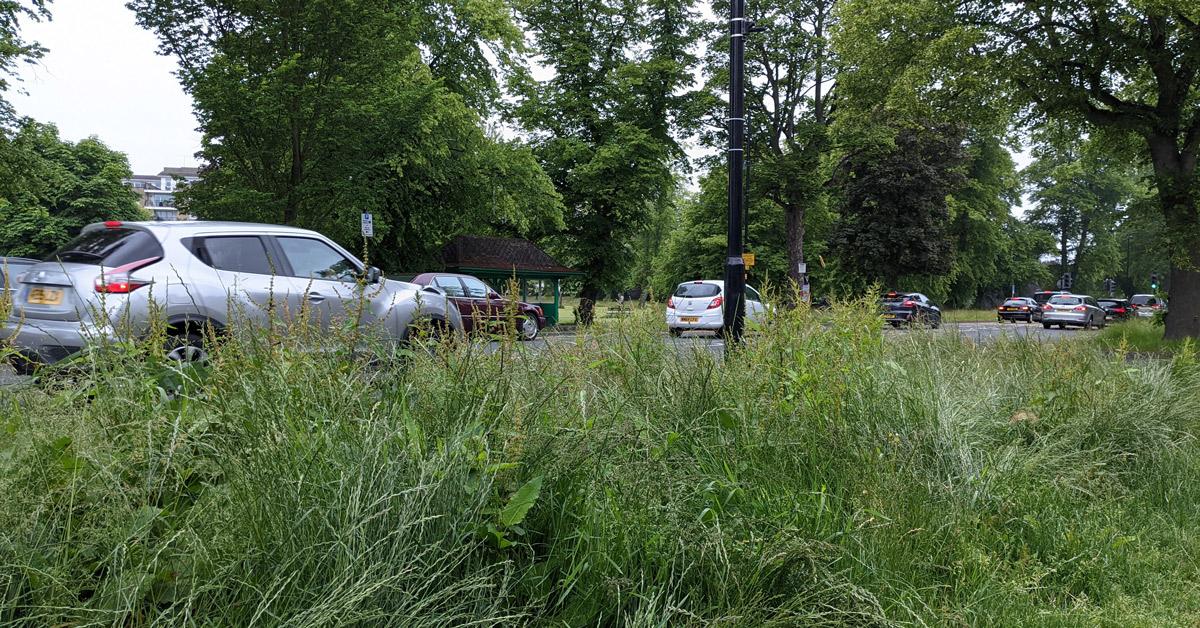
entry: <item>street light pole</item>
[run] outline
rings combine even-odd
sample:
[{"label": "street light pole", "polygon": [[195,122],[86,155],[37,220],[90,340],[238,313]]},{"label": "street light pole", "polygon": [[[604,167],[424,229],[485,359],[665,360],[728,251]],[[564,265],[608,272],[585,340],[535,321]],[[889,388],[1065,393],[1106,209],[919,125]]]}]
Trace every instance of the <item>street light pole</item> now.
[{"label": "street light pole", "polygon": [[743,257],[742,227],[744,194],[744,90],[743,86],[745,38],[747,22],[744,16],[744,0],[731,0],[730,39],[730,91],[728,169],[728,211],[727,254],[724,277],[723,331],[728,343],[741,343],[744,327],[745,267]]}]

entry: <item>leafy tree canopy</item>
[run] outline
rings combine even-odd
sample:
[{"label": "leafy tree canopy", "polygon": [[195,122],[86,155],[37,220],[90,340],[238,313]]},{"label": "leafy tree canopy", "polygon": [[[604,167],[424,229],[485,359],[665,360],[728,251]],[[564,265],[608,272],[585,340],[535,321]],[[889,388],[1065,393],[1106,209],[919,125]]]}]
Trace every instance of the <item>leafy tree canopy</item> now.
[{"label": "leafy tree canopy", "polygon": [[132,174],[124,154],[110,149],[94,137],[74,143],[60,140],[56,127],[25,120],[13,136],[0,141],[0,153],[4,175],[0,193],[0,250],[7,255],[41,258],[66,242],[87,224],[110,219],[139,220],[147,218],[138,203],[137,195],[121,181]]}]

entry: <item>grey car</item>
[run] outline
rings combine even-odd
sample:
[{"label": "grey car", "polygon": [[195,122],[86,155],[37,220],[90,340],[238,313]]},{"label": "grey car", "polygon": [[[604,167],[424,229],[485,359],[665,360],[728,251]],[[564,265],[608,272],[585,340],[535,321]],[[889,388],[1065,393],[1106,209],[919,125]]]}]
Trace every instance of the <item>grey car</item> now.
[{"label": "grey car", "polygon": [[1042,322],[1044,328],[1048,329],[1055,325],[1062,329],[1068,326],[1076,326],[1090,329],[1094,326],[1099,327],[1106,327],[1106,313],[1099,305],[1095,298],[1086,295],[1066,294],[1057,294],[1050,298],[1048,302],[1043,305]]},{"label": "grey car", "polygon": [[149,333],[153,317],[160,317],[167,327],[169,356],[183,360],[204,358],[203,333],[210,327],[220,332],[236,322],[263,323],[272,317],[304,316],[323,328],[359,315],[361,324],[377,325],[391,338],[404,341],[421,320],[449,333],[463,330],[460,312],[436,289],[381,278],[380,273],[319,233],[291,227],[226,222],[108,222],[86,226],[79,236],[42,262],[26,269],[14,291],[12,311],[0,337],[8,341],[31,363],[54,363],[98,340],[137,337]]}]

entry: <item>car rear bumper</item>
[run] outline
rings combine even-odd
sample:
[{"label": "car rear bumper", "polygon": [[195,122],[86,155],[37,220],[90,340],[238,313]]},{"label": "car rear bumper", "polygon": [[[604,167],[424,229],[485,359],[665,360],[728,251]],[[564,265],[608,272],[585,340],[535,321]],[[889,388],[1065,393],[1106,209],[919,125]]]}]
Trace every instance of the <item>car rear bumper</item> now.
[{"label": "car rear bumper", "polygon": [[110,332],[90,324],[76,321],[28,320],[9,319],[0,332],[0,340],[14,348],[28,360],[48,364],[62,360],[79,351],[88,344],[99,340],[115,338]]},{"label": "car rear bumper", "polygon": [[1028,319],[1032,316],[1034,319],[1038,319],[1038,313],[1027,311],[997,311],[997,317],[1004,319],[1009,319],[1024,320]]},{"label": "car rear bumper", "polygon": [[1046,323],[1083,326],[1089,321],[1089,313],[1085,312],[1049,312],[1043,314],[1042,321]]},{"label": "car rear bumper", "polygon": [[723,311],[719,308],[702,312],[678,312],[671,310],[667,311],[666,318],[667,326],[672,329],[709,330],[719,330],[723,325]]}]

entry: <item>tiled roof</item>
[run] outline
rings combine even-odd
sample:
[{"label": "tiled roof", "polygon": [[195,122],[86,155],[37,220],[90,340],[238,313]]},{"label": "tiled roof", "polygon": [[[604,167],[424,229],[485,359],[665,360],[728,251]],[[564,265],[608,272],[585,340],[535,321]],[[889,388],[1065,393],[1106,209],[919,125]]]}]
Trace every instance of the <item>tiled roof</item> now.
[{"label": "tiled roof", "polygon": [[556,273],[574,273],[574,270],[564,266],[531,242],[523,239],[465,235],[456,237],[443,248],[443,263],[447,269],[460,269],[465,268],[509,270],[538,271]]},{"label": "tiled roof", "polygon": [[162,176],[195,177],[199,177],[199,168],[195,167],[165,167],[159,174],[158,176]]}]

